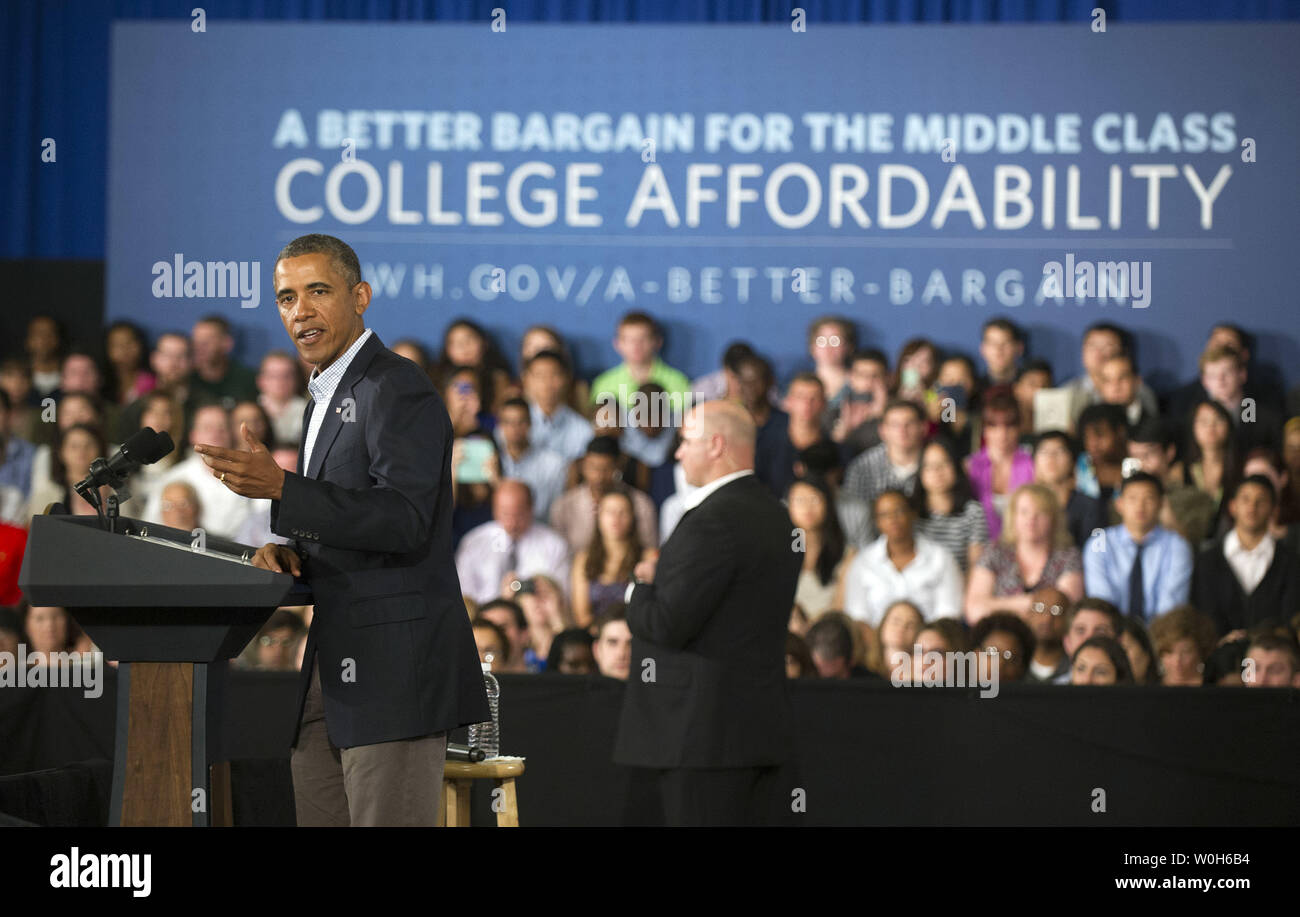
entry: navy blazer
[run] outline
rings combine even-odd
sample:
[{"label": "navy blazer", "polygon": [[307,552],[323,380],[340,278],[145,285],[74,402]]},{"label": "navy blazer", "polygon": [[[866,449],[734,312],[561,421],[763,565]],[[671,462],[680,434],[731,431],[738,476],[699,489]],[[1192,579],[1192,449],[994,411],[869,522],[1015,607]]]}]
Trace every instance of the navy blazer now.
[{"label": "navy blazer", "polygon": [[633,639],[631,665],[615,745],[615,762],[646,767],[748,767],[779,764],[792,755],[792,736],[786,688],[785,642],[803,556],[796,548],[794,529],[785,506],[752,474],[724,484],[682,517],[660,554],[653,584],[636,585],[626,611]]},{"label": "navy blazer", "polygon": [[387,350],[373,331],[343,374],[317,434],[309,466],[303,474],[302,456],[314,402],[309,399],[297,474],[286,472],[281,499],[271,503],[271,528],[303,556],[303,574],[312,587],[316,606],[304,656],[298,712],[300,722],[314,658],[318,660],[327,731],[332,744],[342,748],[423,736],[490,719],[477,650],[461,592],[452,549],[451,455],[454,432],[444,403],[425,373],[411,362]]}]

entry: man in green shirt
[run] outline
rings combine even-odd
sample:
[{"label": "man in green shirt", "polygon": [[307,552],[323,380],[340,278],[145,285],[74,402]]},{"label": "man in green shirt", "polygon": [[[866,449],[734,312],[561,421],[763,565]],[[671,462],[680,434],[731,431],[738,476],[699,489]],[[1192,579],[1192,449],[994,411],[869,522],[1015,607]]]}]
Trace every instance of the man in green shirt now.
[{"label": "man in green shirt", "polygon": [[661,386],[668,395],[684,395],[691,391],[690,382],[683,373],[667,365],[658,356],[662,343],[662,338],[654,321],[648,314],[633,311],[626,314],[620,319],[613,344],[616,351],[623,359],[622,363],[598,375],[591,386],[591,403],[596,407],[615,399],[626,410],[629,399],[645,382],[653,382]]}]

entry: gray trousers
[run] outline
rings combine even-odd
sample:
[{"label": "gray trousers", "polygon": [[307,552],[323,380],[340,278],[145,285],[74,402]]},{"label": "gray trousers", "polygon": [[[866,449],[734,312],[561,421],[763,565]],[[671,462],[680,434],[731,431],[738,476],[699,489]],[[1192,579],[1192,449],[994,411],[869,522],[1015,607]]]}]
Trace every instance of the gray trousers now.
[{"label": "gray trousers", "polygon": [[327,735],[318,669],[314,659],[311,684],[305,701],[298,743],[292,754],[291,763],[297,821],[299,827],[352,826],[437,826],[447,740],[445,731],[431,736],[339,749],[332,744]]}]

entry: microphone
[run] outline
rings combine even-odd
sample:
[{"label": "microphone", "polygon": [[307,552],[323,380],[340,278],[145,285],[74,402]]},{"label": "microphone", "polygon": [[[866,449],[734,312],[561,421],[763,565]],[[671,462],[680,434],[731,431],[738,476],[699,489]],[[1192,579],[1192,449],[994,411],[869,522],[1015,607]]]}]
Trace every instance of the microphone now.
[{"label": "microphone", "polygon": [[107,484],[116,491],[120,500],[130,499],[130,495],[125,486],[126,478],[144,465],[154,463],[174,450],[174,442],[166,431],[160,434],[149,427],[144,427],[127,439],[110,459],[96,458],[91,464],[88,475],[75,486],[75,490],[94,506],[98,507],[97,487]]}]

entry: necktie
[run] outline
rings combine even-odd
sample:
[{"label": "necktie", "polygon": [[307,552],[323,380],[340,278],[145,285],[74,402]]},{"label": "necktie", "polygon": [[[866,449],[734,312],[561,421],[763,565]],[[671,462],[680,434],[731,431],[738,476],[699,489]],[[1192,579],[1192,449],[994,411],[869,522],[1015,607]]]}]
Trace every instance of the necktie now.
[{"label": "necktie", "polygon": [[1128,607],[1129,615],[1139,620],[1145,620],[1145,612],[1142,557],[1144,544],[1138,543],[1136,547],[1135,556],[1129,579],[1129,596]]},{"label": "necktie", "polygon": [[508,548],[505,557],[505,563],[504,572],[516,571],[518,562],[517,543],[513,538],[508,543]]}]

